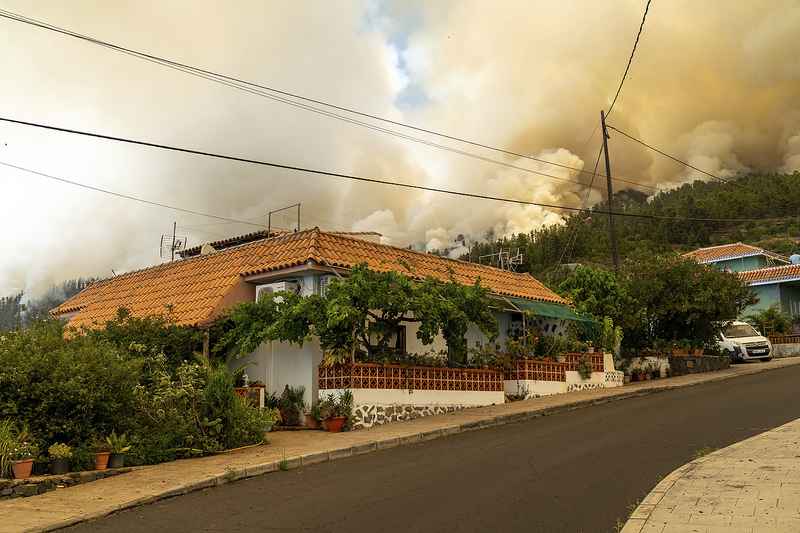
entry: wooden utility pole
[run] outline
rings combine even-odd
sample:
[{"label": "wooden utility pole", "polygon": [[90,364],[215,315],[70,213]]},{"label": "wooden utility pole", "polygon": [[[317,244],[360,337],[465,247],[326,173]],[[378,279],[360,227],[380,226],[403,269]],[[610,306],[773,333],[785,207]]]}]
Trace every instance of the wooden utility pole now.
[{"label": "wooden utility pole", "polygon": [[605,165],[607,181],[607,199],[609,223],[609,238],[613,264],[616,272],[619,270],[619,258],[616,233],[614,224],[613,211],[613,192],[612,179],[607,140],[609,137],[607,130],[605,119],[605,112],[600,110],[603,141],[603,148],[605,160]]}]

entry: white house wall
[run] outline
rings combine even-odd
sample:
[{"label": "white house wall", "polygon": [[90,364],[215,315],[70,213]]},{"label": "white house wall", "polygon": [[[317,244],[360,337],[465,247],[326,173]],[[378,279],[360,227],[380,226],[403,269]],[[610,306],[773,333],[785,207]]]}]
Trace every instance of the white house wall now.
[{"label": "white house wall", "polygon": [[282,342],[265,342],[254,352],[248,356],[231,362],[230,367],[235,368],[243,365],[251,381],[258,380],[264,383],[268,393],[281,394],[287,384],[292,387],[303,386],[305,389],[304,398],[307,404],[311,405],[312,399],[317,397],[317,368],[322,358],[322,352],[317,338],[300,347]]}]

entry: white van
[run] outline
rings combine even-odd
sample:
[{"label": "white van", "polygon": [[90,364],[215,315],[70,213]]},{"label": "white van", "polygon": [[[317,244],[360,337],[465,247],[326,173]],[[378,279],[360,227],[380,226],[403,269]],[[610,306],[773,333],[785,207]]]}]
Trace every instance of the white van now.
[{"label": "white van", "polygon": [[739,361],[756,360],[767,361],[771,360],[773,351],[770,341],[749,324],[745,322],[737,321],[732,321],[723,330],[718,345],[722,353],[730,356],[732,361]]}]

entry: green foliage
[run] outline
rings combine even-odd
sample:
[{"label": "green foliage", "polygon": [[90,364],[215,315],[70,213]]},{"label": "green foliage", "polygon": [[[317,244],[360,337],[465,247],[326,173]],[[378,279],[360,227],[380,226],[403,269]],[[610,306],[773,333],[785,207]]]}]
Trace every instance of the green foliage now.
[{"label": "green foliage", "polygon": [[131,450],[131,446],[125,433],[118,435],[115,430],[106,438],[106,443],[110,452],[114,454],[125,454]]},{"label": "green foliage", "polygon": [[263,341],[278,340],[302,345],[312,335],[317,336],[326,355],[326,364],[351,360],[363,352],[371,360],[387,354],[397,354],[397,330],[409,322],[418,324],[417,338],[425,344],[431,344],[439,333],[445,338],[452,363],[465,364],[467,348],[464,336],[470,324],[474,324],[491,339],[497,336],[497,323],[487,301],[488,291],[477,283],[473,286],[464,286],[452,281],[446,283],[430,278],[418,281],[396,272],[375,272],[360,264],[352,270],[347,278],[332,280],[324,296],[302,296],[291,293],[280,293],[278,298],[266,298],[256,302],[246,302],[235,307],[226,318],[227,330],[214,348],[215,353],[247,354],[253,352]]},{"label": "green foliage", "polygon": [[625,306],[629,304],[629,298],[626,289],[619,282],[613,272],[581,265],[576,268],[558,287],[558,292],[567,297],[575,303],[577,311],[596,317],[611,317],[613,321],[618,321]]},{"label": "green foliage", "polygon": [[[700,223],[648,218],[614,217],[620,252],[623,258],[644,253],[655,256],[675,250],[686,251],[700,247],[731,242],[743,241],[782,253],[793,253],[796,247],[794,239],[787,236],[800,234],[800,221],[796,218],[800,208],[800,173],[741,176],[727,183],[699,180],[659,194],[649,200],[646,194],[624,189],[615,194],[614,211],[636,214],[704,218],[731,218],[731,212],[737,217],[755,219],[765,218],[764,221]],[[608,236],[608,216],[594,212],[589,218],[582,212],[566,218],[565,222],[543,227],[531,232],[498,239],[489,233],[485,242],[474,245],[465,259],[478,262],[479,256],[505,249],[521,249],[525,260],[518,271],[528,272],[549,281],[557,264],[577,262],[610,267],[610,248]],[[607,211],[607,203],[601,202],[591,208],[596,211]],[[785,221],[774,221],[773,217],[786,217]]]},{"label": "green foliage", "polygon": [[351,391],[349,389],[341,392],[338,396],[331,393],[318,402],[320,420],[326,420],[333,417],[346,417],[348,420],[348,425],[351,417],[354,404],[354,399]]},{"label": "green foliage", "polygon": [[86,336],[111,345],[131,356],[138,356],[144,346],[152,354],[160,353],[164,355],[171,366],[175,367],[185,361],[192,361],[197,353],[202,352],[202,333],[196,329],[176,325],[169,314],[141,318],[132,316],[127,309],[120,308],[114,318],[106,323],[103,328],[87,330],[82,332]]},{"label": "green foliage", "polygon": [[613,320],[610,317],[606,316],[603,320],[600,337],[598,340],[598,345],[606,352],[614,353],[623,339],[623,332],[621,327],[617,326],[615,328]]},{"label": "green foliage", "polygon": [[764,335],[783,334],[781,335],[790,334],[792,330],[792,317],[781,310],[780,306],[776,304],[757,313],[748,316],[747,320],[753,323],[759,331]]},{"label": "green foliage", "polygon": [[627,353],[637,353],[644,349],[686,340],[690,345],[699,347],[712,344],[726,322],[736,318],[745,307],[755,302],[753,292],[733,274],[718,271],[674,254],[657,255],[637,254],[624,262],[619,276],[587,267],[579,268],[560,285],[564,293],[573,298],[576,306],[590,313],[605,312],[607,317],[597,339],[597,345],[608,351],[621,338],[623,351]]},{"label": "green foliage", "polygon": [[16,443],[16,428],[14,422],[9,419],[0,419],[0,478],[9,477],[11,468],[12,452]]},{"label": "green foliage", "polygon": [[754,294],[735,274],[720,271],[673,254],[654,257],[637,257],[626,261],[623,270],[623,283],[634,305],[624,312],[623,327],[626,337],[623,341],[629,350],[639,350],[651,346],[659,339],[673,342],[682,339],[688,339],[694,347],[713,344],[727,321],[735,319],[744,308],[756,302]]},{"label": "green foliage", "polygon": [[593,369],[591,362],[588,355],[583,355],[579,361],[577,367],[577,371],[582,379],[590,379]]},{"label": "green foliage", "polygon": [[71,447],[63,443],[58,442],[51,445],[48,449],[48,454],[50,458],[57,459],[69,459],[73,456],[73,452]]},{"label": "green foliage", "polygon": [[303,416],[305,406],[304,402],[305,386],[291,387],[287,384],[280,398],[279,408],[283,425],[292,426],[300,425],[302,414]]},{"label": "green foliage", "polygon": [[122,413],[130,413],[134,404],[133,390],[141,368],[141,362],[127,357],[112,345],[82,336],[65,339],[62,325],[57,320],[33,323],[29,328],[4,334],[0,339],[0,417],[10,417],[28,423],[32,433],[43,443],[63,442],[74,443],[91,441],[99,434],[107,434],[116,428]]},{"label": "green foliage", "polygon": [[[158,334],[155,322],[132,322],[124,316],[109,334],[79,334],[75,331],[65,332],[61,324],[53,320],[37,322],[24,329],[0,335],[0,419],[9,418],[30,425],[31,444],[43,447],[56,443],[72,447],[75,468],[90,468],[92,449],[101,447],[130,452],[131,464],[154,463],[182,456],[206,453],[261,441],[265,430],[275,419],[275,411],[254,409],[235,394],[232,375],[223,365],[213,365],[207,361],[177,362],[179,351],[173,351],[170,358],[158,348],[181,346],[186,334],[163,322],[164,334]],[[132,342],[126,346],[130,332],[124,329],[133,324],[154,345]]]}]

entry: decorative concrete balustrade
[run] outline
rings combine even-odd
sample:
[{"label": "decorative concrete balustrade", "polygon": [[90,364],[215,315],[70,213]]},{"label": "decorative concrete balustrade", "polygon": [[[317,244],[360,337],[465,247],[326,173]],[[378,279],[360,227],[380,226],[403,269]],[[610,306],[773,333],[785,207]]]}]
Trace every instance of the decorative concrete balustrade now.
[{"label": "decorative concrete balustrade", "polygon": [[367,427],[388,422],[412,419],[459,410],[464,408],[505,403],[503,372],[489,369],[465,369],[356,363],[352,364],[320,367],[318,385],[320,398],[330,394],[339,394],[344,390],[351,390],[354,400],[354,416],[352,422],[355,429]]},{"label": "decorative concrete balustrade", "polygon": [[[591,353],[566,353],[558,357],[559,361],[546,361],[531,359],[520,359],[513,370],[506,372],[504,386],[505,390],[508,395],[520,398],[532,398],[581,390],[622,386],[625,377],[622,372],[615,370],[612,353],[593,352]],[[587,378],[583,378],[578,370],[584,358],[592,371]]]},{"label": "decorative concrete balustrade", "polygon": [[[319,397],[351,390],[354,400],[353,427],[357,429],[387,422],[411,419],[473,407],[505,403],[506,395],[528,398],[595,388],[617,387],[623,385],[623,373],[615,370],[612,355],[600,353],[572,353],[561,356],[560,361],[521,359],[515,363],[515,368],[506,372],[490,369],[466,369],[357,363],[320,367],[318,377]],[[588,378],[582,378],[578,369],[585,358],[592,372]]]}]

